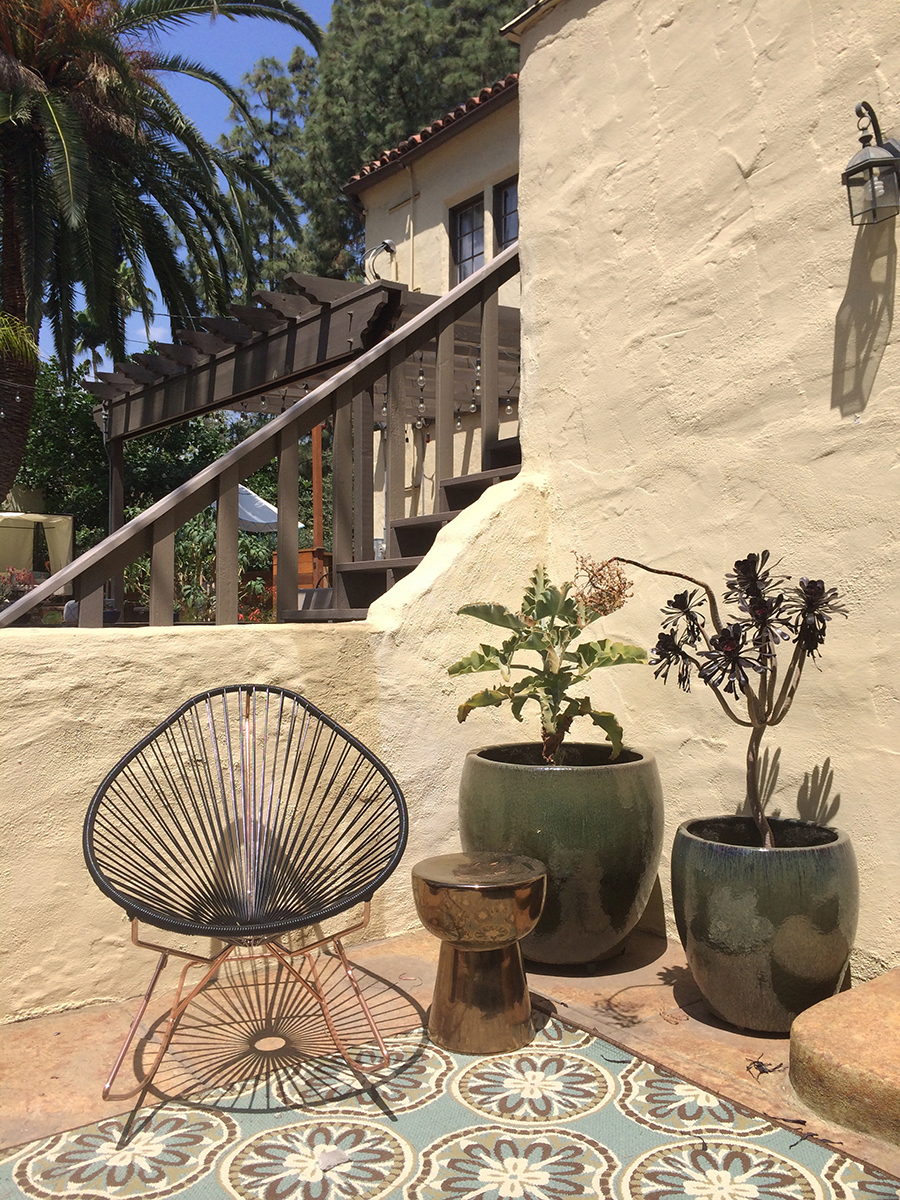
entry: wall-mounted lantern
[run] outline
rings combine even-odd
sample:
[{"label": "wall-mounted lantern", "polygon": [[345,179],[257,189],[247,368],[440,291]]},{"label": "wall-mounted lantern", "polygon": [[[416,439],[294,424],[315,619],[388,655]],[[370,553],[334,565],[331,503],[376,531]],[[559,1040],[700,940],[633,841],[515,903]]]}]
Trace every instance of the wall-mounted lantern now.
[{"label": "wall-mounted lantern", "polygon": [[877,117],[871,105],[864,101],[855,106],[862,149],[853,156],[841,178],[847,189],[851,219],[853,226],[879,222],[898,215],[900,211],[900,142],[893,138],[883,141]]}]

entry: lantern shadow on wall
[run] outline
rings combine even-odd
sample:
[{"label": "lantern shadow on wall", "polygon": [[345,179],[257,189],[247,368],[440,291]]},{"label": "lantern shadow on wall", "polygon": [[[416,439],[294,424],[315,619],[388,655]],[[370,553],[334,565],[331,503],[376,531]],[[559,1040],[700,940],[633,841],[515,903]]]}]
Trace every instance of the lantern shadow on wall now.
[{"label": "lantern shadow on wall", "polygon": [[835,325],[831,407],[840,409],[843,418],[859,414],[866,408],[891,331],[893,319],[897,256],[894,220],[858,228],[845,295],[836,315]]}]

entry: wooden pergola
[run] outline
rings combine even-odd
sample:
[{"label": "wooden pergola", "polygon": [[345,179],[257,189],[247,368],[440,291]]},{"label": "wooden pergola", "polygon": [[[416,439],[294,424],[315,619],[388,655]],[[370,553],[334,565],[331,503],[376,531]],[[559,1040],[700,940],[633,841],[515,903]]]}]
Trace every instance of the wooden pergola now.
[{"label": "wooden pergola", "polygon": [[[515,397],[518,375],[518,311],[499,306],[499,290],[519,272],[518,246],[514,243],[442,297],[428,298],[384,282],[367,288],[325,281],[348,294],[326,301],[332,319],[319,323],[319,342],[328,352],[314,362],[287,353],[298,339],[292,333],[305,316],[285,317],[281,308],[271,329],[253,330],[252,323],[264,320],[254,308],[225,318],[244,328],[201,322],[186,338],[137,364],[124,364],[96,383],[100,423],[119,434],[115,441],[212,408],[265,403],[272,416],[250,436],[0,613],[0,628],[7,627],[70,582],[79,605],[79,626],[100,627],[109,586],[130,565],[149,555],[149,624],[163,627],[173,622],[176,534],[186,521],[216,502],[215,624],[228,625],[239,621],[239,485],[273,459],[277,462],[278,498],[276,620],[307,619],[298,591],[299,443],[325,421],[333,422],[333,500],[332,539],[335,579],[327,620],[361,620],[373,599],[414,568],[428,549],[426,542],[486,488],[510,478],[518,471],[518,439],[499,437],[500,413]],[[402,308],[371,333],[373,344],[360,352],[349,340],[350,302],[375,289],[389,300],[397,294]],[[423,443],[430,436],[436,487],[429,513],[410,499],[406,483],[411,416]],[[383,496],[383,530],[389,534],[389,554],[375,558],[374,494]],[[468,440],[478,428],[482,462],[453,454],[458,435]],[[345,349],[328,350],[340,333],[333,313],[343,313]],[[268,359],[272,332],[281,333],[282,359]],[[383,448],[383,471],[373,472],[376,437]],[[192,353],[188,363],[179,362],[181,349]],[[275,397],[284,412],[268,407]],[[355,357],[336,366],[338,355]],[[318,383],[315,369],[328,376]],[[428,434],[421,425],[434,419]]]},{"label": "wooden pergola", "polygon": [[[110,461],[109,532],[113,533],[124,524],[124,441],[221,409],[276,415],[302,400],[316,386],[438,300],[387,280],[364,285],[294,273],[284,280],[290,291],[256,293],[257,306],[233,305],[228,317],[201,317],[196,328],[180,329],[173,344],[156,344],[152,352],[138,354],[86,385],[99,401],[93,414],[105,437]],[[457,412],[477,405],[482,384],[480,313],[476,309],[455,324],[454,346]],[[436,345],[406,364],[404,389],[409,422],[435,420]],[[510,400],[518,382],[519,310],[498,307],[498,390]],[[324,562],[321,439],[321,425],[313,428],[313,553],[322,574]],[[372,403],[376,422],[379,407]]]}]

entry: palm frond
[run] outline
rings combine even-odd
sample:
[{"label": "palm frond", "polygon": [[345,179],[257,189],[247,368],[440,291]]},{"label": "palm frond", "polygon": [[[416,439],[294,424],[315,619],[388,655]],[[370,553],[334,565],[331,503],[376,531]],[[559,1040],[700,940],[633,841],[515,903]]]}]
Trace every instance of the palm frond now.
[{"label": "palm frond", "polygon": [[250,113],[243,95],[240,90],[232,86],[223,76],[199,63],[186,59],[179,55],[154,55],[148,62],[148,66],[155,72],[174,73],[184,75],[202,82],[208,83],[222,93],[236,109],[249,119]]},{"label": "palm frond", "polygon": [[53,94],[44,94],[38,97],[35,109],[46,138],[48,160],[56,192],[61,215],[71,228],[75,228],[82,220],[87,199],[87,185],[85,169],[87,154],[79,119],[71,107]]},{"label": "palm frond", "polygon": [[26,323],[11,314],[0,312],[0,360],[12,359],[35,366],[38,360],[38,348],[34,336]]},{"label": "palm frond", "polygon": [[193,16],[206,15],[231,19],[242,16],[265,18],[287,26],[304,36],[317,51],[321,48],[322,31],[315,21],[291,0],[129,0],[112,19],[112,28],[119,34],[130,33],[149,28],[159,30],[187,23]]}]

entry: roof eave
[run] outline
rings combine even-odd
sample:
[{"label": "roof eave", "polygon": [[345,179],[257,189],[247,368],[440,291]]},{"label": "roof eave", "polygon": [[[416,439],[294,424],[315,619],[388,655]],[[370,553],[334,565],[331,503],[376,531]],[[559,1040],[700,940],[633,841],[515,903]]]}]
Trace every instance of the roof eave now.
[{"label": "roof eave", "polygon": [[500,29],[500,34],[514,44],[519,45],[523,33],[561,3],[564,0],[536,0],[528,8]]},{"label": "roof eave", "polygon": [[458,134],[463,132],[494,113],[518,96],[518,80],[508,84],[496,93],[467,112],[446,124],[437,132],[424,139],[383,166],[353,179],[341,190],[351,198],[406,168],[411,163]]}]

